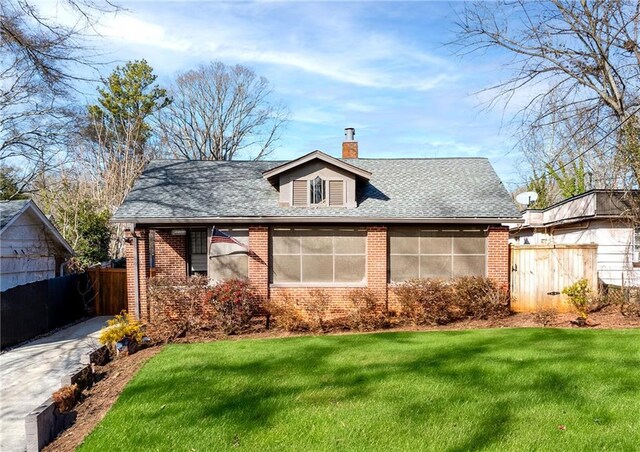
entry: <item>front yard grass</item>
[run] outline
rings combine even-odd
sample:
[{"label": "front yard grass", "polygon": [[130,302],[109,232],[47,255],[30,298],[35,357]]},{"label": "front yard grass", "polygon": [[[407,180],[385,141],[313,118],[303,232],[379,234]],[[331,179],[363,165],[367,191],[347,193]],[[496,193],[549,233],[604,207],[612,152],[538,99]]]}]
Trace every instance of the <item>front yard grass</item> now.
[{"label": "front yard grass", "polygon": [[151,360],[129,384],[105,418],[79,449],[83,451],[146,450],[187,451],[232,450],[405,450],[464,451],[476,449],[505,450],[636,450],[640,444],[640,330],[497,329],[436,332],[412,332],[226,341],[212,343],[169,346]]}]

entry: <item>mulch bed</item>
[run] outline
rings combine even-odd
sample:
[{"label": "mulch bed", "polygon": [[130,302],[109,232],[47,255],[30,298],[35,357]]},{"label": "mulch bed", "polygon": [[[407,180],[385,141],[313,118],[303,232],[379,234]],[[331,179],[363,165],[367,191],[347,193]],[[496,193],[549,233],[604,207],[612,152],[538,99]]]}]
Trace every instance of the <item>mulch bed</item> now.
[{"label": "mulch bed", "polygon": [[162,347],[152,347],[140,351],[136,353],[110,362],[103,366],[96,366],[96,373],[99,379],[91,388],[83,392],[83,401],[74,409],[77,413],[77,419],[74,425],[63,433],[53,442],[45,447],[44,451],[51,452],[72,452],[97,425],[101,421],[129,381],[149,359],[160,351]]},{"label": "mulch bed", "polygon": [[[104,366],[95,368],[101,379],[84,393],[83,401],[76,407],[77,421],[72,427],[64,432],[52,443],[43,450],[50,452],[57,451],[73,451],[95,427],[101,421],[129,381],[151,357],[160,352],[162,346],[155,346],[115,360]],[[504,318],[485,320],[464,320],[441,326],[423,326],[390,328],[382,331],[412,331],[457,330],[491,328],[542,327],[540,317],[535,314],[514,314]],[[601,329],[640,328],[640,316],[622,316],[618,307],[610,306],[596,312],[590,313],[587,327]],[[306,335],[313,333],[291,333],[274,330],[267,330],[257,325],[255,331],[235,336],[224,336],[219,333],[203,331],[191,333],[175,341],[184,343],[216,341],[221,339],[270,338]],[[576,320],[576,313],[558,313],[546,319],[549,323],[545,326],[555,328],[578,328],[571,322]],[[351,331],[337,330],[331,334],[359,334]]]}]

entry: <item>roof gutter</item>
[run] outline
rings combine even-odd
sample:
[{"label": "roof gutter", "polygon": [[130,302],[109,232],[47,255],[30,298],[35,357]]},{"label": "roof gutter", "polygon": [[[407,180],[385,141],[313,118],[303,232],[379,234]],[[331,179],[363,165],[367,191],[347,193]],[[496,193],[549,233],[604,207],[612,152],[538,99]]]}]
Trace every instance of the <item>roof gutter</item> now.
[{"label": "roof gutter", "polygon": [[460,218],[456,217],[428,218],[405,217],[395,218],[371,217],[207,217],[195,218],[191,217],[155,218],[134,217],[132,218],[125,218],[111,219],[112,223],[166,224],[196,224],[211,223],[238,224],[276,224],[299,223],[336,223],[349,224],[358,223],[379,224],[383,223],[396,224],[409,224],[413,223],[430,224],[455,223],[464,224],[479,224],[525,223],[521,217],[466,217]]}]

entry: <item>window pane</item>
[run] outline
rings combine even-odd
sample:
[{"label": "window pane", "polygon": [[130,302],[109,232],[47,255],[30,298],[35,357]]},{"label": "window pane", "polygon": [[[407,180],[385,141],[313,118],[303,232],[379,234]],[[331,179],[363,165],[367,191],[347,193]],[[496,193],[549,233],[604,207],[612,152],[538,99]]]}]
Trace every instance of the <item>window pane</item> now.
[{"label": "window pane", "polygon": [[458,236],[454,237],[454,254],[485,254],[485,240],[484,236],[480,235],[470,235]]},{"label": "window pane", "polygon": [[335,256],[335,282],[346,282],[357,283],[365,280],[366,268],[366,256],[339,256]]},{"label": "window pane", "polygon": [[206,249],[207,242],[207,234],[206,230],[200,230],[196,231],[190,231],[191,251],[192,254],[207,254],[207,247]]},{"label": "window pane", "polygon": [[336,233],[335,242],[335,254],[359,254],[366,255],[366,231],[342,231],[342,230]]},{"label": "window pane", "polygon": [[400,229],[394,230],[390,237],[390,253],[395,254],[419,254],[419,230],[417,229]]},{"label": "window pane", "polygon": [[453,265],[453,277],[464,276],[484,276],[486,271],[485,256],[454,256]]},{"label": "window pane", "polygon": [[452,274],[452,256],[420,256],[420,278],[433,278],[450,279]]},{"label": "window pane", "polygon": [[200,273],[206,273],[207,269],[207,254],[191,254],[191,272]]},{"label": "window pane", "polygon": [[419,277],[418,271],[419,267],[419,255],[412,256],[402,255],[391,255],[390,260],[391,280],[394,282],[400,282]]},{"label": "window pane", "polygon": [[315,204],[319,204],[323,202],[325,198],[325,181],[318,176],[310,182],[311,198],[311,203]]},{"label": "window pane", "polygon": [[421,254],[450,254],[452,250],[452,239],[450,233],[442,234],[444,233],[430,232],[423,232],[420,241],[420,250]]},{"label": "window pane", "polygon": [[310,231],[301,231],[301,254],[333,254],[333,239],[334,231],[310,230]]},{"label": "window pane", "polygon": [[290,231],[275,231],[274,229],[272,237],[273,253],[276,254],[300,254],[300,237],[296,235]]},{"label": "window pane", "polygon": [[215,281],[219,281],[236,278],[244,279],[248,279],[248,255],[244,254],[238,254],[213,257],[209,259],[209,278]]},{"label": "window pane", "polygon": [[302,255],[302,282],[333,282],[333,255]]},{"label": "window pane", "polygon": [[279,283],[280,282],[300,282],[300,255],[277,255],[273,257],[273,282]]}]

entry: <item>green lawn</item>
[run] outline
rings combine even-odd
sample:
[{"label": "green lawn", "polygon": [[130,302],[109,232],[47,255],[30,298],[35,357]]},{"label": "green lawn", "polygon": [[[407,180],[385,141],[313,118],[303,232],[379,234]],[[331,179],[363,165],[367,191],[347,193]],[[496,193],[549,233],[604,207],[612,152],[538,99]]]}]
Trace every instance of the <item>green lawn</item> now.
[{"label": "green lawn", "polygon": [[145,450],[187,451],[246,450],[384,450],[407,450],[464,451],[476,449],[501,450],[638,450],[640,446],[640,330],[497,329],[493,330],[374,334],[229,341],[204,344],[172,345],[153,358],[129,384],[110,412],[80,448],[84,451]]}]

